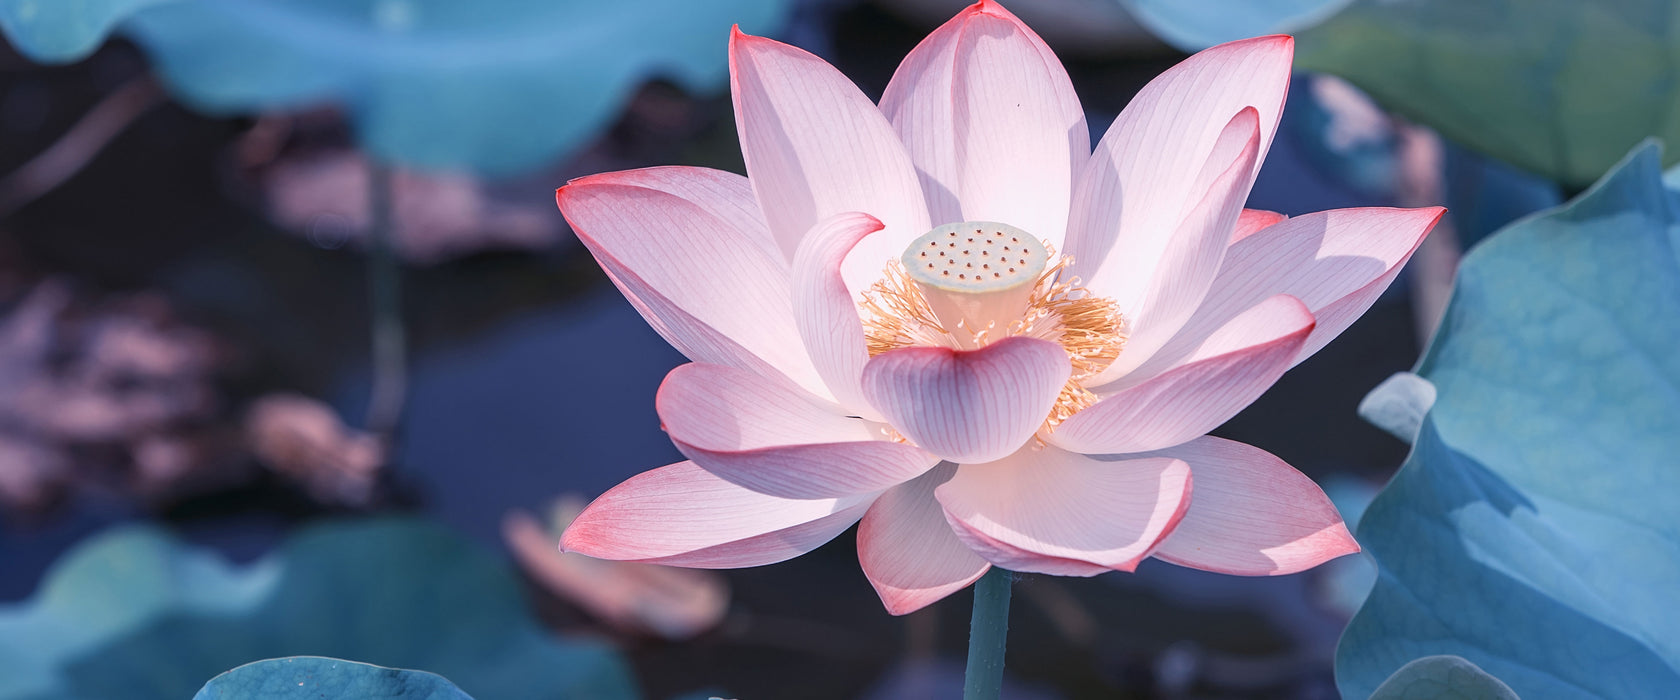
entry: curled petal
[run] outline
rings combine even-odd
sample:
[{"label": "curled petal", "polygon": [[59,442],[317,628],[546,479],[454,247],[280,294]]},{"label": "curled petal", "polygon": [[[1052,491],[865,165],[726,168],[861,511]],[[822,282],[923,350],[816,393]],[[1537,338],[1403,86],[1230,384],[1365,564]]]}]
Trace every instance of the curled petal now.
[{"label": "curled petal", "polygon": [[962,465],[955,476],[934,491],[959,539],[992,563],[1013,570],[1068,575],[1093,575],[1108,570],[1132,571],[1181,520],[1191,500],[1191,469],[1184,461],[1163,456],[1107,461],[1051,447],[1029,447],[995,463]]},{"label": "curled petal", "polygon": [[1058,344],[1032,338],[1011,337],[974,351],[960,351],[939,347],[910,347],[886,352],[871,359],[863,371],[863,390],[870,403],[904,436],[945,460],[962,463],[986,462],[1004,457],[1024,444],[1044,421],[1072,371],[1067,354]]},{"label": "curled petal", "polygon": [[572,181],[556,193],[557,203],[569,223],[609,276],[656,331],[690,359],[784,376],[821,395],[828,394],[801,344],[788,291],[788,271],[757,214],[745,179],[733,174],[697,168],[656,168],[600,174]]},{"label": "curled petal", "polygon": [[1280,575],[1298,572],[1361,550],[1324,492],[1310,479],[1270,453],[1251,446],[1213,437],[1204,437],[1151,455],[1181,459],[1190,465],[1196,481],[1196,496],[1183,520],[1152,554],[1156,557],[1183,566],[1233,575]]},{"label": "curled petal", "polygon": [[562,551],[579,553],[603,559],[641,561],[699,568],[742,568],[779,562],[810,551],[845,531],[865,513],[876,493],[829,499],[787,499],[763,494],[723,480],[691,462],[681,462],[646,472],[623,482],[592,502],[566,529],[560,545]]},{"label": "curled petal", "polygon": [[879,425],[843,415],[800,389],[733,368],[695,363],[674,368],[660,388],[657,403],[662,422],[676,446],[696,464],[727,481],[769,495],[785,498],[830,498],[877,492],[918,476],[940,460],[915,446],[889,441]]},{"label": "curled petal", "polygon": [[798,330],[817,372],[841,406],[871,420],[882,420],[861,396],[861,376],[868,354],[856,303],[842,276],[841,265],[848,253],[867,236],[882,229],[882,224],[875,218],[863,213],[845,213],[823,219],[801,242],[793,258],[793,306]]},{"label": "curled petal", "polygon": [[1114,454],[1150,451],[1179,444],[1208,433],[1255,400],[1287,370],[1314,326],[1313,316],[1300,301],[1282,294],[1262,302],[1228,323],[1181,366],[1106,396],[1060,424],[1048,439],[1063,448],[1090,454]]},{"label": "curled petal", "polygon": [[859,524],[858,547],[862,569],[891,614],[902,615],[919,609],[971,584],[989,569],[989,564],[966,546],[954,534],[933,494],[936,487],[950,479],[957,467],[948,462],[916,479],[884,492],[870,508]]},{"label": "curled petal", "polygon": [[964,220],[1006,222],[1022,228],[1059,248],[1067,222],[1073,178],[1081,171],[1090,154],[1089,135],[1080,103],[1061,63],[1037,35],[994,1],[971,5],[925,39],[906,57],[883,94],[881,108],[901,137],[917,167],[935,224]]},{"label": "curled petal", "polygon": [[843,268],[852,292],[861,292],[878,278],[885,263],[897,257],[909,242],[931,228],[915,170],[901,142],[877,107],[837,70],[805,51],[765,38],[734,31],[730,43],[730,72],[737,127],[748,174],[767,223],[788,260],[796,253],[801,237],[822,219],[839,213],[861,211],[876,217],[884,226],[883,234],[856,249]]}]

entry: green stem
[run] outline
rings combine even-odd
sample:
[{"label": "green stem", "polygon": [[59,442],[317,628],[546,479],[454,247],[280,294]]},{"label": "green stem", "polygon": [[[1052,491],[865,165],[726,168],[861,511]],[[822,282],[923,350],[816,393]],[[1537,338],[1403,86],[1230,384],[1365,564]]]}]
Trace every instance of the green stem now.
[{"label": "green stem", "polygon": [[964,700],[995,700],[1000,697],[1004,665],[1012,580],[1012,573],[994,565],[975,585],[967,665],[965,673]]},{"label": "green stem", "polygon": [[395,434],[399,427],[406,393],[406,335],[402,310],[400,269],[393,245],[393,186],[390,166],[370,161],[369,180],[370,219],[368,261],[369,294],[372,317],[372,367],[371,386],[366,425],[367,430],[383,439],[395,449]]}]

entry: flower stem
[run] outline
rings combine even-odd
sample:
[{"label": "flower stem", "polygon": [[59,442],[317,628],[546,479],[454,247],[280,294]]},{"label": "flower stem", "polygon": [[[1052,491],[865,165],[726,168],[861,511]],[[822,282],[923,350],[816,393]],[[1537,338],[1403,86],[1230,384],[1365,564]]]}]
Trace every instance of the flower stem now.
[{"label": "flower stem", "polygon": [[996,700],[1000,695],[1004,667],[1009,608],[1012,582],[1012,573],[994,565],[975,585],[967,665],[965,673],[964,700]]},{"label": "flower stem", "polygon": [[400,270],[392,239],[394,195],[391,169],[388,165],[370,159],[369,181],[370,219],[368,262],[369,295],[372,314],[372,375],[366,429],[381,438],[394,452],[406,394],[406,336],[402,311]]}]

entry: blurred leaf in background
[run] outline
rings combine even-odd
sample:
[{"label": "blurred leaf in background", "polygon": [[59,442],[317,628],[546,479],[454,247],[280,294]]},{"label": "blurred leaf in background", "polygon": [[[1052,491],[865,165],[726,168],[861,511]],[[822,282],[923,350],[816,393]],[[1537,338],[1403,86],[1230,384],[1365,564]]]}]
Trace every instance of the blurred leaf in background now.
[{"label": "blurred leaf in background", "polygon": [[33,61],[44,63],[67,63],[83,59],[98,48],[124,19],[146,7],[176,0],[0,0],[0,31],[19,52]]},{"label": "blurred leaf in background", "polygon": [[1454,0],[1228,0],[1188,3],[1159,0],[1119,0],[1142,24],[1180,50],[1193,51],[1227,41],[1273,33],[1297,34],[1296,69],[1333,74],[1349,80],[1388,109],[1438,131],[1451,140],[1528,172],[1578,189],[1593,181],[1642,138],[1653,136],[1680,142],[1680,92],[1675,89],[1680,66],[1680,17],[1665,0],[1623,0],[1596,2],[1493,0],[1465,3]]},{"label": "blurred leaf in background", "polygon": [[428,169],[462,169],[493,176],[528,170],[554,161],[603,129],[639,84],[657,76],[701,92],[721,87],[728,71],[723,42],[732,24],[761,35],[780,28],[792,0],[623,0],[615,3],[574,0],[349,0],[94,0],[57,4],[39,0],[0,0],[0,29],[31,58],[64,62],[84,55],[113,29],[143,47],[172,93],[195,108],[215,114],[301,109],[331,103],[348,110],[363,147],[379,160]]},{"label": "blurred leaf in background", "polygon": [[249,663],[214,677],[194,696],[194,700],[245,700],[257,698],[268,700],[319,700],[323,698],[375,698],[395,700],[472,700],[469,696],[441,676],[424,672],[390,668],[324,657],[286,657]]},{"label": "blurred leaf in background", "polygon": [[1391,676],[1371,695],[1370,700],[1518,700],[1517,696],[1499,680],[1463,658],[1449,655],[1437,655],[1418,659],[1404,665]]},{"label": "blurred leaf in background", "polygon": [[1404,467],[1365,512],[1358,537],[1381,567],[1377,585],[1341,640],[1336,675],[1344,697],[1366,697],[1394,670],[1419,656],[1460,655],[1507,683],[1524,698],[1651,698],[1668,696],[1680,682],[1680,612],[1672,598],[1680,582],[1680,514],[1673,501],[1680,488],[1680,353],[1680,195],[1662,182],[1660,147],[1647,143],[1576,201],[1541,216],[1522,220],[1492,237],[1465,257],[1449,309],[1417,372],[1434,383],[1438,395]]},{"label": "blurred leaf in background", "polygon": [[1649,135],[1680,143],[1680,94],[1675,83],[1680,66],[1680,15],[1667,0],[1617,0],[1613,2],[1577,2],[1569,0],[1358,0],[1328,20],[1298,34],[1296,69],[1324,71],[1348,79],[1393,111],[1439,131],[1448,139],[1571,187],[1584,187],[1613,165],[1629,148]]},{"label": "blurred leaf in background", "polygon": [[1230,41],[1269,34],[1292,33],[1320,22],[1348,4],[1352,0],[1199,0],[1191,3],[1180,0],[1118,0],[1132,15],[1152,32],[1182,51],[1192,52]]},{"label": "blurred leaf in background", "polygon": [[505,563],[435,525],[410,519],[341,522],[314,526],[293,537],[278,552],[249,566],[237,567],[156,529],[136,526],[107,532],[73,549],[53,568],[32,600],[0,608],[0,700],[102,700],[187,698],[221,672],[260,659],[299,655],[322,655],[439,673],[479,697],[624,699],[638,696],[626,664],[615,652],[597,643],[557,639],[539,627],[526,606],[520,586]]}]

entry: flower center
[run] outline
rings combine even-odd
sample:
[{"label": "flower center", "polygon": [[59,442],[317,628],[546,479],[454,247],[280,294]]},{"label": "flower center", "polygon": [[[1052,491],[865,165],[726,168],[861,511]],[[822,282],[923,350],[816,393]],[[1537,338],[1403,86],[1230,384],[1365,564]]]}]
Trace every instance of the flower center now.
[{"label": "flower center", "polygon": [[903,268],[942,326],[960,331],[951,334],[959,349],[974,349],[985,345],[987,336],[995,336],[995,328],[1023,317],[1034,285],[1048,263],[1048,252],[1039,240],[1016,227],[990,222],[962,222],[940,226],[915,240],[900,259]]},{"label": "flower center", "polygon": [[1110,365],[1118,356],[1126,341],[1125,321],[1111,300],[1088,294],[1077,278],[1062,279],[1071,261],[1020,228],[993,222],[958,222],[936,228],[913,241],[899,260],[888,263],[881,280],[871,287],[860,304],[870,356],[908,346],[939,346],[971,351],[1006,337],[1026,336],[1058,343],[1069,353],[1073,374],[1044,424],[1049,430],[1097,398],[1081,384]]}]

